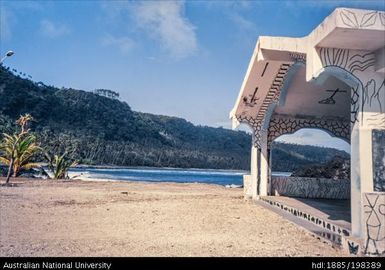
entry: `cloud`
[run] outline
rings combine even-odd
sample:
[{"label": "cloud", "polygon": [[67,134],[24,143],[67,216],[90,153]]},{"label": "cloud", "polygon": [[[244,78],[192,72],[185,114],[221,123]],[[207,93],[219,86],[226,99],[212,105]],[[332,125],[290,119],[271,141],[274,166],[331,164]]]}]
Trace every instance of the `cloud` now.
[{"label": "cloud", "polygon": [[196,51],[198,46],[196,37],[195,28],[184,15],[184,3],[180,1],[144,1],[136,4],[131,10],[135,22],[138,27],[146,32],[150,37],[159,42],[160,46],[172,56],[176,58],[183,58],[191,55]]},{"label": "cloud", "polygon": [[374,6],[378,6],[383,7],[383,4],[384,5],[382,1],[372,0],[353,0],[355,1],[349,0],[328,0],[324,1],[314,0],[305,0],[303,1],[284,1],[285,6],[286,5],[293,6],[297,6],[301,5],[306,7],[329,8],[334,8],[344,6],[354,6],[359,7],[363,5]]},{"label": "cloud", "polygon": [[47,37],[52,38],[56,38],[67,35],[70,33],[70,30],[66,25],[62,24],[55,24],[51,21],[46,19],[40,22],[40,30],[41,34]]},{"label": "cloud", "polygon": [[119,49],[121,53],[126,54],[131,51],[134,46],[135,46],[135,42],[131,39],[127,37],[116,37],[109,34],[107,34],[102,38],[101,43],[104,46],[117,46]]},{"label": "cloud", "polygon": [[307,129],[302,129],[298,131],[293,134],[289,134],[283,135],[275,140],[278,141],[303,145],[315,145],[319,146],[336,148],[350,153],[350,145],[343,140],[335,137],[330,136],[327,132],[317,129],[309,129],[305,128]]},{"label": "cloud", "polygon": [[13,32],[12,28],[22,20],[18,19],[21,18],[23,13],[28,12],[39,12],[43,10],[45,6],[49,6],[49,3],[45,3],[42,5],[43,3],[39,2],[25,0],[25,1],[0,1],[0,40],[11,40]]},{"label": "cloud", "polygon": [[212,9],[216,9],[221,8],[219,9],[234,10],[249,9],[250,7],[254,5],[258,5],[260,3],[257,1],[239,0],[237,1],[206,1],[201,3],[207,8]]},{"label": "cloud", "polygon": [[236,31],[234,31],[233,36],[235,40],[238,44],[244,44],[247,48],[254,45],[256,40],[258,29],[255,23],[250,18],[254,18],[257,11],[262,8],[263,3],[259,1],[209,1],[201,3],[202,7],[210,11],[213,10],[222,12],[223,16],[236,27]]},{"label": "cloud", "polygon": [[4,7],[1,7],[0,10],[0,40],[7,40],[11,39],[12,35],[11,26],[15,21],[15,19],[13,15],[9,10]]},{"label": "cloud", "polygon": [[229,15],[230,19],[241,29],[247,32],[254,32],[254,34],[257,30],[257,28],[255,24],[251,21],[247,19],[239,13],[233,13]]},{"label": "cloud", "polygon": [[187,57],[192,55],[198,50],[198,43],[194,26],[184,14],[185,6],[184,1],[131,1],[127,2],[119,1],[115,1],[110,3],[101,2],[101,7],[105,15],[103,19],[104,23],[110,27],[115,28],[114,34],[118,31],[123,35],[137,43],[142,42],[144,36],[155,41],[155,45],[159,47],[172,57],[178,59]]}]

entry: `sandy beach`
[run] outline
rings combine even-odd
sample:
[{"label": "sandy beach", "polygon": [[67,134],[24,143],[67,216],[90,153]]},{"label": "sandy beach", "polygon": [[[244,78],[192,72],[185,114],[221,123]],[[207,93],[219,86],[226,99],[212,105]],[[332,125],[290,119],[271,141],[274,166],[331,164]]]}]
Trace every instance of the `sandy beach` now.
[{"label": "sandy beach", "polygon": [[[342,251],[322,242],[300,228],[270,211],[243,199],[243,189],[227,189],[218,185],[133,182],[113,181],[83,181],[79,180],[63,181],[19,179],[12,179],[13,187],[0,187],[0,256],[228,256],[347,256]],[[1,184],[5,180],[0,178]]]}]

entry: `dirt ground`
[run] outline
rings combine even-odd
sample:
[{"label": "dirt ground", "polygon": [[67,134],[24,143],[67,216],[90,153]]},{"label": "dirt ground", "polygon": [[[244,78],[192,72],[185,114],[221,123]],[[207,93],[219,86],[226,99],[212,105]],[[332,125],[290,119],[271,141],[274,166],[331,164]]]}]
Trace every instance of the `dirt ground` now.
[{"label": "dirt ground", "polygon": [[[318,240],[300,228],[270,211],[243,199],[242,189],[228,189],[216,185],[194,184],[158,183],[112,181],[55,181],[23,179],[12,179],[13,187],[0,186],[0,256],[191,256],[347,256],[342,251]],[[5,182],[0,177],[0,183]]]}]

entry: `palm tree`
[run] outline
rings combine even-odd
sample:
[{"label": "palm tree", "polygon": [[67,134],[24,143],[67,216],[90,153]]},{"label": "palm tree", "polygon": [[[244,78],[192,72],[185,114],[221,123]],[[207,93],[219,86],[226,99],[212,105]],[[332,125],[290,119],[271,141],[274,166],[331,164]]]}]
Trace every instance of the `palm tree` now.
[{"label": "palm tree", "polygon": [[39,166],[38,164],[29,162],[31,158],[40,148],[35,144],[36,138],[32,135],[24,136],[24,138],[20,138],[16,135],[10,136],[12,135],[4,134],[3,142],[0,148],[5,155],[4,157],[0,157],[0,162],[5,164],[9,166],[13,161],[11,168],[13,172],[13,177],[17,177],[22,169],[28,170]]},{"label": "palm tree", "polygon": [[68,170],[72,167],[77,165],[77,162],[75,161],[70,160],[67,156],[68,152],[65,152],[65,153],[59,156],[60,155],[54,155],[53,157],[46,153],[45,152],[45,156],[48,162],[48,167],[51,172],[52,172],[54,180],[55,179],[68,179]]},{"label": "palm tree", "polygon": [[27,114],[22,116],[17,120],[17,124],[21,126],[21,132],[11,135],[4,133],[4,138],[0,145],[0,151],[4,154],[0,158],[0,162],[8,165],[8,172],[6,180],[6,184],[8,184],[13,171],[13,177],[17,177],[21,170],[22,169],[28,169],[33,168],[39,166],[35,163],[31,163],[29,162],[31,158],[41,148],[35,143],[37,138],[29,133],[29,129],[26,129],[29,121],[34,120],[30,114]]},{"label": "palm tree", "polygon": [[29,129],[26,130],[28,123],[29,122],[33,120],[33,118],[30,114],[26,114],[21,116],[20,117],[16,122],[21,127],[21,131],[19,135],[27,134],[29,131]]}]

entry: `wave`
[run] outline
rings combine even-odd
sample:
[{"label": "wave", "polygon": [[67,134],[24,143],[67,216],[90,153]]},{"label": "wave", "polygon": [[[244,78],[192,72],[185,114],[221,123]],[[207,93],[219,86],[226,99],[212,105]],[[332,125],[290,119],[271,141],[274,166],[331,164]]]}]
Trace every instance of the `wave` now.
[{"label": "wave", "polygon": [[105,172],[109,172],[114,174],[123,173],[136,173],[159,174],[179,174],[202,175],[242,175],[247,174],[247,172],[231,171],[210,171],[191,169],[132,169],[126,168],[122,169],[118,168],[111,168],[107,169],[103,168],[75,168],[70,171],[94,173]]}]

